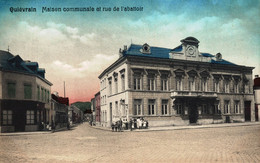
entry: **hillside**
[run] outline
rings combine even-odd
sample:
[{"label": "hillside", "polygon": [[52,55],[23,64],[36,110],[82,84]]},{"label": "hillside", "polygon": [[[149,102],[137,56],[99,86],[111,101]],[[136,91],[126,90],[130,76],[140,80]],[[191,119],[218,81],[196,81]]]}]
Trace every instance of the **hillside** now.
[{"label": "hillside", "polygon": [[87,111],[89,112],[91,109],[91,102],[77,102],[70,104],[73,105],[77,107],[84,112]]}]

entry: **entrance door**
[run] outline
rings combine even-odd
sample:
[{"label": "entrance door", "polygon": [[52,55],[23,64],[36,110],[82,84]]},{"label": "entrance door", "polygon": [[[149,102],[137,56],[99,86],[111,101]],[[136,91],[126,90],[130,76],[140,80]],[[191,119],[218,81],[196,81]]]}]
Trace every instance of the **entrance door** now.
[{"label": "entrance door", "polygon": [[112,117],[113,119],[112,115],[113,117],[112,110],[112,103],[110,103],[110,127],[112,124]]},{"label": "entrance door", "polygon": [[255,120],[258,121],[259,121],[258,112],[258,105],[255,105]]},{"label": "entrance door", "polygon": [[246,101],[244,102],[245,110],[245,121],[251,121],[251,101]]},{"label": "entrance door", "polygon": [[189,107],[189,122],[192,123],[196,123],[198,118],[198,110],[196,104],[197,103],[192,103],[194,104],[190,104]]},{"label": "entrance door", "polygon": [[14,113],[14,116],[13,123],[14,121],[15,131],[21,132],[19,131],[25,131],[25,130],[26,115],[24,114],[26,114],[25,110],[21,109],[16,109]]}]

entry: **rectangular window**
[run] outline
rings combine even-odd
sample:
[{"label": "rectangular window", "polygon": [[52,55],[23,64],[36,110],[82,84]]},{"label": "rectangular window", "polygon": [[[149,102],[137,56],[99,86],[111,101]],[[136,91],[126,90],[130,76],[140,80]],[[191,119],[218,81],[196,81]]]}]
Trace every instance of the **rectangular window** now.
[{"label": "rectangular window", "polygon": [[46,103],[47,99],[47,90],[45,88],[44,93],[44,100]]},{"label": "rectangular window", "polygon": [[2,124],[5,125],[12,125],[13,114],[12,110],[3,110],[2,115]]},{"label": "rectangular window", "polygon": [[214,80],[214,90],[215,92],[219,92],[219,80]]},{"label": "rectangular window", "polygon": [[177,77],[179,78],[176,78],[176,90],[181,91],[182,89],[182,81],[181,77]]},{"label": "rectangular window", "polygon": [[30,84],[24,84],[24,99],[32,99],[32,85]]},{"label": "rectangular window", "polygon": [[126,90],[125,89],[125,76],[123,75],[121,75],[121,79],[122,87],[122,91]]},{"label": "rectangular window", "polygon": [[219,107],[219,101],[217,101],[214,105],[214,113],[217,114],[221,114],[221,111]]},{"label": "rectangular window", "polygon": [[142,106],[142,100],[140,99],[135,99],[134,102],[134,115],[143,115]]},{"label": "rectangular window", "polygon": [[207,91],[207,79],[203,78],[202,81],[202,86],[201,84],[202,91],[205,91],[203,92]]},{"label": "rectangular window", "polygon": [[118,115],[119,117],[120,113],[118,106],[118,102],[116,100],[115,104],[116,114],[117,117]]},{"label": "rectangular window", "polygon": [[7,82],[7,87],[8,97],[11,98],[15,98],[16,96],[16,83],[10,82],[8,84]]},{"label": "rectangular window", "polygon": [[161,107],[162,111],[162,115],[168,115],[168,100],[162,100],[162,109]]},{"label": "rectangular window", "polygon": [[40,100],[40,88],[41,87],[37,86],[37,100]]},{"label": "rectangular window", "polygon": [[34,124],[34,110],[27,110],[26,115],[26,124]]},{"label": "rectangular window", "polygon": [[109,95],[112,95],[112,82],[113,81],[109,80]]},{"label": "rectangular window", "polygon": [[235,101],[234,104],[234,110],[236,114],[240,114],[241,112],[240,108],[239,101]]},{"label": "rectangular window", "polygon": [[194,77],[190,77],[189,80],[189,90],[191,91],[195,91],[195,84]]},{"label": "rectangular window", "polygon": [[224,93],[229,93],[229,81],[226,80],[224,83]]},{"label": "rectangular window", "polygon": [[183,114],[183,112],[182,105],[180,104],[176,104],[176,110],[178,115]]},{"label": "rectangular window", "polygon": [[227,100],[225,101],[224,102],[224,114],[230,114],[230,108],[229,101]]},{"label": "rectangular window", "polygon": [[141,90],[141,78],[137,76],[135,76],[134,79],[134,90]]},{"label": "rectangular window", "polygon": [[155,90],[155,82],[154,78],[148,78],[148,90]]},{"label": "rectangular window", "polygon": [[149,99],[148,102],[148,115],[155,115],[155,100],[153,99]]},{"label": "rectangular window", "polygon": [[166,79],[161,79],[161,90],[166,91],[168,90],[168,80]]},{"label": "rectangular window", "polygon": [[118,78],[116,76],[114,80],[115,84],[115,93],[118,93]]},{"label": "rectangular window", "polygon": [[50,101],[50,97],[49,99],[50,95],[50,94],[48,90],[47,91],[47,101],[49,104]]},{"label": "rectangular window", "polygon": [[234,84],[234,93],[239,93],[239,84],[240,83],[236,82]]},{"label": "rectangular window", "polygon": [[44,88],[41,88],[41,101],[44,101]]}]

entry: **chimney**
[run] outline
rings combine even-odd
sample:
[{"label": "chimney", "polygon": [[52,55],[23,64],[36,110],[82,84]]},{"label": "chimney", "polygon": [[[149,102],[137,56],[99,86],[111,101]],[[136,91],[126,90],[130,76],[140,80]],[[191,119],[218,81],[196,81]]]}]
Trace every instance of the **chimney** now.
[{"label": "chimney", "polygon": [[119,50],[119,57],[122,57],[123,56],[121,47]]},{"label": "chimney", "polygon": [[124,45],[124,51],[128,50],[127,49],[127,45]]}]

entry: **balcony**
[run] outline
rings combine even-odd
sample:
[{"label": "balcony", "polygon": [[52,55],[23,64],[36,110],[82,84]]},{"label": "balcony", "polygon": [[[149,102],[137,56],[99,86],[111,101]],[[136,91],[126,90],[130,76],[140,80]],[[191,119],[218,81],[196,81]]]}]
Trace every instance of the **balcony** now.
[{"label": "balcony", "polygon": [[204,98],[217,98],[217,94],[216,92],[212,92],[196,91],[186,91],[188,90],[183,91],[171,90],[171,96],[172,98],[183,97],[189,97]]}]

